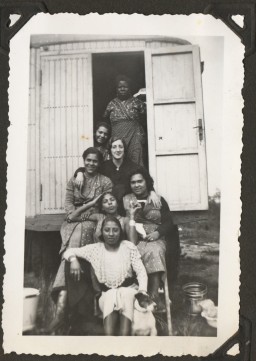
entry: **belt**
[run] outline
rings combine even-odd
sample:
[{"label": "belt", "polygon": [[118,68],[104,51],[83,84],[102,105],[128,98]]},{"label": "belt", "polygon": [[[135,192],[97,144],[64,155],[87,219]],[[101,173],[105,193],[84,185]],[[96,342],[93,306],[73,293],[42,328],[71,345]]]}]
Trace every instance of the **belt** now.
[{"label": "belt", "polygon": [[[128,277],[130,278],[126,278],[124,281],[119,287],[128,287],[134,284],[135,282],[136,284],[136,279],[132,277]],[[112,288],[110,288],[104,284],[102,283],[99,284],[102,292],[105,292],[111,289]]]}]

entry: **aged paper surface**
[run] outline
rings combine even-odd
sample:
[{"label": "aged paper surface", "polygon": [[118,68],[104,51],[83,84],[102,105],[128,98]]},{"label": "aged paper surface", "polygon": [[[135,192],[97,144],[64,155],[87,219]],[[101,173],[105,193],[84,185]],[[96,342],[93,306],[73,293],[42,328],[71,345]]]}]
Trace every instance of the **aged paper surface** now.
[{"label": "aged paper surface", "polygon": [[[189,354],[197,356],[205,356],[212,352],[236,332],[238,328],[239,294],[239,247],[238,242],[241,206],[240,197],[240,156],[242,148],[242,127],[243,123],[242,112],[243,102],[241,94],[243,83],[243,67],[242,62],[244,49],[239,40],[222,22],[205,15],[175,16],[167,15],[163,16],[121,15],[114,14],[102,15],[92,14],[85,16],[63,14],[59,15],[37,15],[11,40],[10,65],[10,86],[9,90],[10,122],[7,158],[8,165],[7,178],[7,199],[5,249],[4,263],[6,268],[4,283],[3,329],[4,333],[4,349],[6,353],[12,352],[44,355],[57,354],[90,354],[135,356],[140,354],[150,356],[159,353],[170,356]],[[120,337],[86,336],[65,336],[22,335],[23,301],[24,242],[28,122],[29,112],[29,70],[30,36],[39,34],[46,38],[48,34],[67,34],[72,35],[113,35],[159,36],[181,38],[200,46],[202,59],[205,63],[205,67],[212,66],[211,75],[203,86],[206,129],[206,137],[209,195],[214,194],[217,188],[221,190],[221,208],[218,299],[218,325],[216,337],[183,336],[147,337]],[[217,61],[221,59],[219,64],[214,63],[215,56]]]}]

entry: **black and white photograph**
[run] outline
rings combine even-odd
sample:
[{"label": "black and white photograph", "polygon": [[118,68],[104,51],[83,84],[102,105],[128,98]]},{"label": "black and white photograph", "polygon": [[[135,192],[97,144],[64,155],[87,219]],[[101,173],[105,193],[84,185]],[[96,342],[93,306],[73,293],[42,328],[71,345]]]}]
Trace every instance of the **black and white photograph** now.
[{"label": "black and white photograph", "polygon": [[[206,356],[236,331],[238,323],[239,255],[237,237],[240,219],[240,164],[242,117],[242,100],[240,92],[243,78],[241,64],[229,66],[231,41],[221,25],[210,17],[198,16],[190,17],[170,16],[158,17],[89,14],[83,24],[81,17],[73,15],[61,15],[55,23],[57,16],[38,15],[24,29],[26,52],[23,61],[25,82],[18,81],[24,91],[17,100],[17,109],[26,108],[20,128],[11,122],[9,140],[9,157],[18,150],[13,133],[25,133],[26,144],[22,145],[20,160],[15,167],[10,166],[8,178],[10,190],[19,184],[23,200],[19,209],[8,205],[6,238],[11,238],[13,223],[7,223],[12,214],[16,214],[19,243],[15,261],[10,255],[15,244],[6,247],[6,267],[5,286],[15,274],[12,267],[17,266],[16,280],[20,295],[15,302],[19,309],[16,342],[12,347],[9,339],[14,330],[5,330],[6,350],[43,355],[54,353],[87,353],[112,354],[111,344],[116,341],[121,348],[114,355],[152,355],[159,352],[168,356],[188,353],[199,356]],[[3,327],[12,302],[6,293]],[[15,63],[21,44],[17,42],[11,58]],[[74,29],[66,28],[66,19],[73,16]],[[237,121],[232,127],[225,121],[235,114]],[[16,81],[14,69],[10,84],[10,94]],[[228,307],[224,299],[229,293],[232,301]],[[84,344],[74,347],[84,335]],[[242,45],[235,50],[242,56]],[[97,349],[97,340],[101,340],[101,347]]]}]

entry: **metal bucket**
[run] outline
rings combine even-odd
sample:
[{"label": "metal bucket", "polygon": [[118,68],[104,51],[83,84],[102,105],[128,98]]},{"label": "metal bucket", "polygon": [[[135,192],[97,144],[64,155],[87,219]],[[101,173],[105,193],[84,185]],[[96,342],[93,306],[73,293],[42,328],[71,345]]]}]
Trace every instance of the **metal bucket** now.
[{"label": "metal bucket", "polygon": [[35,323],[36,319],[38,302],[39,298],[39,290],[32,288],[24,288],[23,291],[23,332],[25,332],[31,330],[35,327]]},{"label": "metal bucket", "polygon": [[202,312],[202,309],[198,302],[202,301],[206,297],[207,293],[207,286],[201,283],[197,282],[192,282],[184,285],[183,287],[185,303],[188,314],[192,316],[196,316]]}]

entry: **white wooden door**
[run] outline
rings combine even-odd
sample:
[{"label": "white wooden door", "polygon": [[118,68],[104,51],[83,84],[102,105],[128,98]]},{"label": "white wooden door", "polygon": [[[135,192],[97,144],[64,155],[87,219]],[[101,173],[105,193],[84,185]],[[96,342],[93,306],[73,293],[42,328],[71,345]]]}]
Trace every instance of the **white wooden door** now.
[{"label": "white wooden door", "polygon": [[202,210],[208,208],[207,176],[205,142],[203,103],[199,46],[185,46],[145,50],[146,70],[147,106],[149,149],[149,165],[150,171],[155,181],[156,190],[167,200],[171,210]]},{"label": "white wooden door", "polygon": [[41,85],[41,114],[40,123],[41,143],[40,147],[41,209],[41,214],[46,214],[63,213],[67,181],[70,179],[77,167],[83,165],[82,158],[83,151],[88,147],[93,145],[92,88],[91,54],[76,54],[72,55],[41,56],[41,63],[42,76]]}]

